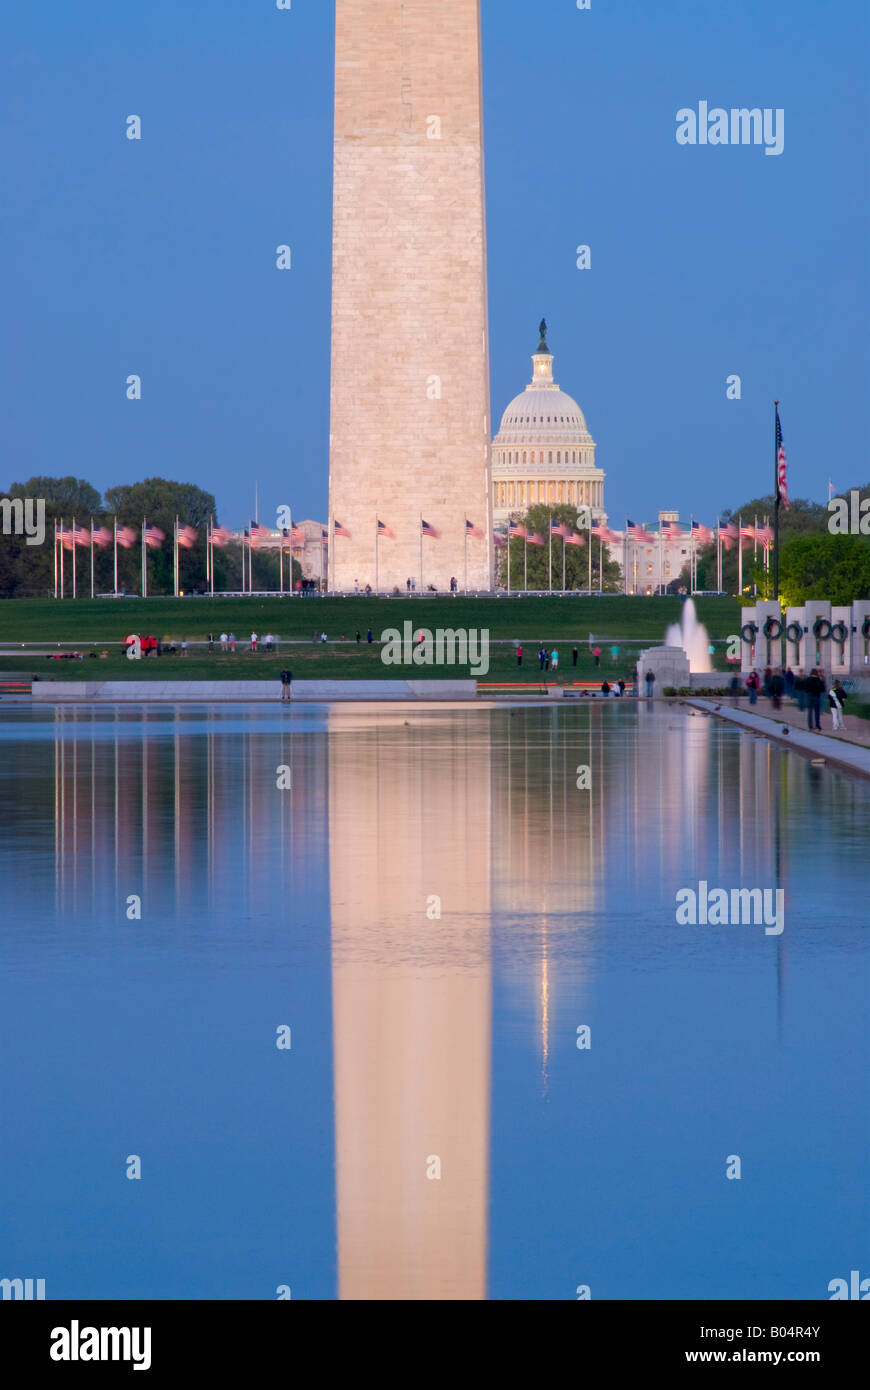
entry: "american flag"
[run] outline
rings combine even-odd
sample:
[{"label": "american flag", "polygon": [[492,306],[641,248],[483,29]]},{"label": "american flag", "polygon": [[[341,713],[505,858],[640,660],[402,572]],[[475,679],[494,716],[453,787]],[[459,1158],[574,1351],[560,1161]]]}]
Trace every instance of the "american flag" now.
[{"label": "american flag", "polygon": [[[321,529],[321,539],[323,545],[328,545],[329,539],[328,529]],[[338,534],[343,534],[346,536],[350,535],[342,529]]]},{"label": "american flag", "polygon": [[723,545],[726,551],[730,551],[738,538],[738,531],[736,525],[729,523],[723,526],[720,520],[718,526],[719,534]]},{"label": "american flag", "polygon": [[232,534],[226,529],[220,526],[213,526],[211,532],[212,545],[222,548],[232,541]]},{"label": "american flag", "polygon": [[756,528],[756,536],[758,541],[762,544],[764,548],[768,548],[772,545],[774,537],[773,528],[766,524]]},{"label": "american flag", "polygon": [[191,549],[195,545],[197,534],[196,529],[188,525],[183,524],[179,524],[177,530],[177,542],[180,548]]},{"label": "american flag", "polygon": [[[336,519],[334,519],[333,526],[333,532],[336,537],[343,537],[349,539],[351,538],[351,533]],[[324,538],[328,543],[328,532],[324,531]]]},{"label": "american flag", "polygon": [[246,535],[249,539],[252,548],[258,548],[267,537],[267,531],[259,522],[251,520],[248,532],[246,530]]},{"label": "american flag", "polygon": [[304,548],[305,540],[304,534],[298,527],[292,527],[290,531],[290,541],[291,547],[300,548]]},{"label": "american flag", "polygon": [[565,539],[570,536],[570,531],[564,523],[559,521],[553,520],[550,525],[551,536]]},{"label": "american flag", "polygon": [[426,521],[421,519],[421,523],[422,533],[424,537],[428,537],[434,539],[440,538],[440,532]]},{"label": "american flag", "polygon": [[790,507],[787,482],[787,466],[781,425],[777,403],[775,409],[776,476],[776,496],[783,501],[788,510]]},{"label": "american flag", "polygon": [[750,543],[756,539],[756,531],[754,526],[749,524],[740,526],[740,549],[747,549]]},{"label": "american flag", "polygon": [[706,544],[712,542],[712,531],[704,525],[693,520],[692,525],[692,532],[693,538],[702,544]]},{"label": "american flag", "polygon": [[382,537],[388,539],[395,539],[395,533],[390,527],[380,520],[377,521],[377,533],[379,538]]},{"label": "american flag", "polygon": [[58,538],[66,549],[72,549],[74,544],[74,532],[72,527],[64,527],[62,523],[58,529]]},{"label": "american flag", "polygon": [[466,536],[474,538],[482,538],[485,533],[471,521],[466,518],[465,526]]},{"label": "american flag", "polygon": [[146,521],[144,525],[143,534],[143,539],[146,546],[150,548],[159,548],[165,538],[165,533],[158,527]]},{"label": "american flag", "polygon": [[117,526],[116,536],[117,544],[123,548],[128,549],[132,547],[138,539],[136,530],[131,526]]},{"label": "american flag", "polygon": [[527,539],[529,534],[525,527],[518,522],[511,520],[509,523],[508,532],[510,538],[516,538]]},{"label": "american flag", "polygon": [[543,538],[539,533],[535,532],[534,533],[528,534],[526,538],[529,544],[533,545],[542,546],[546,544]]},{"label": "american flag", "polygon": [[662,524],[662,533],[665,538],[672,540],[679,540],[683,538],[683,533],[678,522],[670,521]]},{"label": "american flag", "polygon": [[91,533],[87,528],[75,522],[74,539],[74,544],[81,546],[89,546],[92,544]]},{"label": "american flag", "polygon": [[102,548],[112,544],[113,534],[107,527],[99,526],[93,530],[93,543]]},{"label": "american flag", "polygon": [[585,545],[585,538],[576,531],[571,534],[567,534],[565,537],[565,543],[570,545],[581,546]]}]

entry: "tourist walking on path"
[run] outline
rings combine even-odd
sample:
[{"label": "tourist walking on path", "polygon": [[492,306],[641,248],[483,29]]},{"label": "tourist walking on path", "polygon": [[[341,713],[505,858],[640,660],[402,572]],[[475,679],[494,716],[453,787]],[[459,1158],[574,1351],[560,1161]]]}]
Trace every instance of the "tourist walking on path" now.
[{"label": "tourist walking on path", "polygon": [[808,730],[821,732],[820,714],[821,710],[821,698],[825,690],[825,683],[816,668],[812,668],[810,675],[806,678],[805,685],[807,700],[807,712]]},{"label": "tourist walking on path", "polygon": [[746,686],[749,693],[749,700],[750,706],[754,706],[757,702],[758,694],[760,683],[757,672],[753,669],[746,681]]},{"label": "tourist walking on path", "polygon": [[655,679],[655,673],[649,669],[645,675],[646,688],[647,692],[647,698],[652,698],[653,696]]},{"label": "tourist walking on path", "polygon": [[281,672],[281,697],[282,701],[292,699],[292,671],[284,668]]}]

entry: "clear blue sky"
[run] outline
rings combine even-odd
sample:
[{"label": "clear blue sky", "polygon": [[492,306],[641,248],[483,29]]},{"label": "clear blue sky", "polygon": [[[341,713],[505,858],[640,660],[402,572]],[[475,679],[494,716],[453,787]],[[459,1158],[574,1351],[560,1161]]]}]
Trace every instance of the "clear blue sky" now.
[{"label": "clear blue sky", "polygon": [[[483,0],[493,411],[496,420],[528,378],[539,318],[547,315],[559,383],[579,400],[599,449],[611,522],[653,518],[662,505],[714,521],[717,510],[771,489],[772,399],[780,396],[793,493],[823,499],[829,475],[840,489],[867,480],[862,402],[867,382],[866,315],[867,19],[863,0],[821,5],[811,0],[596,0],[582,13],[571,0]],[[75,473],[103,488],[157,473],[214,490],[223,522],[239,524],[250,515],[257,478],[263,520],[288,503],[296,516],[326,517],[328,455],[333,7],[329,0],[296,0],[286,13],[269,0],[7,1],[0,24],[4,219],[0,235],[5,305],[0,387],[6,450],[0,488],[35,473]],[[777,158],[756,147],[679,147],[675,113],[704,99],[712,105],[785,108],[785,149]],[[143,401],[126,402],[123,383],[130,372],[143,377]],[[275,247],[292,245],[294,270],[275,270]],[[143,118],[141,143],[124,138],[128,114]],[[728,373],[742,377],[742,401],[725,400]],[[592,247],[592,270],[575,269],[575,247]]]}]

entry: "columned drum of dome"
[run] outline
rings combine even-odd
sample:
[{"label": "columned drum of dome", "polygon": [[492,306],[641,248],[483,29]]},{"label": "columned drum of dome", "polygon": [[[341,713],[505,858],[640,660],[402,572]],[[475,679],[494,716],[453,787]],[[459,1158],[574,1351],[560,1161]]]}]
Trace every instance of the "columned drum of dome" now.
[{"label": "columned drum of dome", "polygon": [[489,382],[479,0],[336,0],[336,54],[329,556],[329,587],[333,590],[404,588],[409,577],[419,588],[447,588],[452,577],[476,590],[492,585],[492,533]]},{"label": "columned drum of dome", "polygon": [[604,472],[595,466],[595,442],[589,433],[582,410],[553,380],[553,357],[546,342],[546,323],[542,322],[540,343],[533,357],[533,381],[507,406],[493,444],[492,477],[494,518],[496,525],[536,504],[555,505],[561,503],[590,508],[593,519],[607,521],[604,503]]}]

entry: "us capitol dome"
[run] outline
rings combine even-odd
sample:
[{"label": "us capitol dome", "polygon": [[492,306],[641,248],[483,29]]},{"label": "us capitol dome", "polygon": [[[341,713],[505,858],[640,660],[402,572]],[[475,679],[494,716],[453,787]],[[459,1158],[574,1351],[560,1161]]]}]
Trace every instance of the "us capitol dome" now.
[{"label": "us capitol dome", "polygon": [[532,505],[564,503],[590,507],[594,520],[606,521],[603,490],[605,474],[594,462],[595,445],[579,405],[553,381],[553,358],[546,341],[547,326],[545,321],[540,324],[540,342],[533,358],[533,381],[506,408],[492,446],[492,465],[494,521],[497,526]]}]

